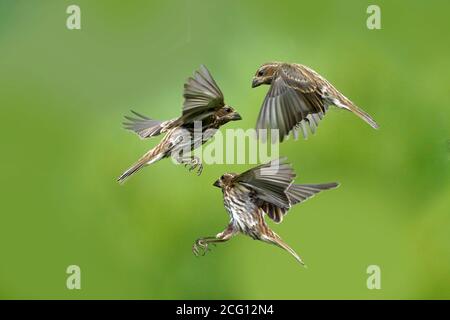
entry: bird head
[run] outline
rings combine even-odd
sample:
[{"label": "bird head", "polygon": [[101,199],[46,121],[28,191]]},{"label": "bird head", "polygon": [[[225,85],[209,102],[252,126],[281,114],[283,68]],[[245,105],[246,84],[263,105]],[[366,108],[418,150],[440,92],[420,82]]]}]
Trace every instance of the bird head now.
[{"label": "bird head", "polygon": [[242,118],[239,113],[238,113],[230,106],[226,105],[216,111],[215,114],[216,120],[222,125],[230,121],[234,121],[241,120]]},{"label": "bird head", "polygon": [[231,183],[232,179],[237,175],[233,173],[226,173],[219,178],[219,179],[214,182],[213,186],[220,188],[223,188]]},{"label": "bird head", "polygon": [[252,82],[252,88],[258,87],[259,86],[263,84],[271,84],[273,77],[279,66],[281,64],[277,62],[269,62],[271,63],[266,63],[259,67],[254,76]]}]

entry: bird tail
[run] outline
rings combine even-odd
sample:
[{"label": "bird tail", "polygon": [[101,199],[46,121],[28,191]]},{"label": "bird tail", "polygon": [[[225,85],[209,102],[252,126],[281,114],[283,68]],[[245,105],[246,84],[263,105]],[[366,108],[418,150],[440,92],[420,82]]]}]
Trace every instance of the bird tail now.
[{"label": "bird tail", "polygon": [[273,235],[269,237],[266,237],[264,240],[281,248],[285,250],[293,256],[302,266],[306,267],[306,266],[301,257],[287,244],[276,234],[272,231]]},{"label": "bird tail", "polygon": [[359,108],[355,105],[350,106],[350,110],[367,123],[373,128],[378,130],[379,126],[373,118],[367,113],[363,110]]},{"label": "bird tail", "polygon": [[379,126],[375,120],[366,112],[358,107],[353,103],[349,100],[347,98],[343,97],[343,101],[339,101],[342,99],[335,99],[334,104],[340,107],[348,110],[351,111],[371,126],[373,128],[378,130]]},{"label": "bird tail", "polygon": [[158,152],[160,153],[154,152],[158,150],[153,149],[148,152],[132,166],[119,176],[120,177],[116,180],[121,184],[125,182],[125,180],[145,166],[154,163],[158,161],[164,157],[164,153]]}]

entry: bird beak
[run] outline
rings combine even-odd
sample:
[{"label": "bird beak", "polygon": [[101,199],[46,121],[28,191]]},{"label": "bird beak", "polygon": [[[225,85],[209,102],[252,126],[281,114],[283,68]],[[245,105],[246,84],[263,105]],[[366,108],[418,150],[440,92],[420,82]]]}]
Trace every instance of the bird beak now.
[{"label": "bird beak", "polygon": [[242,118],[239,113],[235,112],[234,111],[230,118],[232,121],[242,120]]},{"label": "bird beak", "polygon": [[254,88],[259,86],[263,83],[256,77],[254,77],[252,81],[252,88]]},{"label": "bird beak", "polygon": [[220,180],[219,179],[217,180],[213,183],[213,186],[220,188]]}]

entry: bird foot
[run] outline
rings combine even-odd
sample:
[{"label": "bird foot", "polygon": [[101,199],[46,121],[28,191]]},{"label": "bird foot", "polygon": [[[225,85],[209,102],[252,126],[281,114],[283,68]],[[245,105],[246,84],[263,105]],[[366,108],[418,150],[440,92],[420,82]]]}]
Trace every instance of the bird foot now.
[{"label": "bird foot", "polygon": [[197,239],[194,244],[192,248],[192,250],[195,256],[199,256],[201,254],[203,257],[208,251],[212,250],[209,248],[209,244],[203,239]]},{"label": "bird foot", "polygon": [[186,165],[184,166],[189,168],[189,171],[193,171],[193,170],[197,169],[197,175],[200,176],[203,170],[203,166],[199,158],[197,157],[193,157],[190,161],[185,164]]}]

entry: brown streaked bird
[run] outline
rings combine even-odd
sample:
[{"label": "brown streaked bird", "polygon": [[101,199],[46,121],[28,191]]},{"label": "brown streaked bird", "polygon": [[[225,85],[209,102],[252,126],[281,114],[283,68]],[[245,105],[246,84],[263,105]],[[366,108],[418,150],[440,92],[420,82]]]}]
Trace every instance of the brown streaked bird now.
[{"label": "brown streaked bird", "polygon": [[190,167],[190,171],[198,168],[197,174],[201,174],[203,167],[199,158],[192,155],[185,155],[211,139],[219,128],[230,121],[241,120],[241,116],[230,106],[225,104],[222,92],[206,67],[202,65],[199,70],[194,73],[194,77],[190,77],[184,85],[184,102],[182,110],[182,115],[178,118],[162,122],[144,116],[132,111],[137,118],[124,116],[129,122],[124,123],[125,128],[138,134],[142,139],[156,136],[162,134],[166,134],[160,143],[144,155],[117,179],[121,182],[145,166],[171,156],[179,163]]},{"label": "brown streaked bird", "polygon": [[[257,133],[261,129],[266,129],[268,133],[272,129],[279,129],[278,137],[281,143],[291,132],[295,138],[299,137],[297,131],[301,131],[305,139],[309,136],[306,128],[308,125],[313,135],[319,123],[331,105],[347,110],[352,112],[369,124],[373,128],[378,129],[378,124],[364,111],[358,107],[341,93],[328,81],[309,67],[300,64],[276,62],[270,62],[262,65],[257,71],[252,82],[253,89],[263,84],[271,85],[263,102],[256,125]],[[262,134],[261,139],[265,141],[266,135]],[[277,136],[272,136],[272,141],[275,142]]]},{"label": "brown streaked bird", "polygon": [[249,236],[255,240],[260,240],[267,243],[275,245],[289,252],[299,262],[304,265],[299,255],[291,248],[274,232],[270,229],[265,220],[265,214],[276,223],[280,223],[291,207],[296,204],[304,201],[323,190],[336,188],[339,183],[313,184],[293,184],[296,175],[290,164],[286,163],[286,158],[281,158],[256,167],[241,174],[227,173],[215,182],[214,186],[221,188],[223,193],[224,205],[230,217],[230,221],[226,229],[214,237],[199,238],[193,245],[193,254],[198,255],[201,251],[204,255],[209,249],[209,245],[227,241],[237,234],[241,233]]}]

